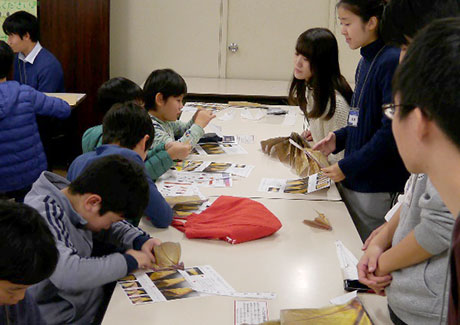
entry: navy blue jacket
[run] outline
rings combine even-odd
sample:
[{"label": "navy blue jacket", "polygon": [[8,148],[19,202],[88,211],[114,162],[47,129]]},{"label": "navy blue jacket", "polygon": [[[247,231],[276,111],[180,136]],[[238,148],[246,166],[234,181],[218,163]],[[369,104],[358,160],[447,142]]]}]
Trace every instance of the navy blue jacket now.
[{"label": "navy blue jacket", "polygon": [[0,192],[8,192],[22,189],[32,184],[47,167],[47,162],[38,130],[36,119],[36,114],[51,116],[63,119],[70,115],[70,106],[61,99],[48,97],[42,93],[37,91],[30,87],[25,85],[20,85],[15,81],[7,81],[0,84]]},{"label": "navy blue jacket", "polygon": [[[135,151],[115,145],[103,145],[98,147],[93,151],[88,152],[79,156],[74,160],[69,168],[67,175],[67,179],[72,182],[74,180],[81,174],[86,167],[96,160],[106,156],[118,154],[123,156],[142,165],[145,171],[145,165],[141,158]],[[168,227],[172,221],[173,212],[171,208],[160,193],[152,179],[145,174],[146,179],[148,182],[150,191],[149,202],[145,212],[145,214],[155,227],[162,228]]]},{"label": "navy blue jacket", "polygon": [[37,90],[44,92],[65,92],[62,66],[52,53],[44,48],[42,48],[36,57],[33,64],[23,61],[18,58],[18,54],[15,55],[14,62],[14,80],[18,81],[19,83],[28,85]]},{"label": "navy blue jacket", "polygon": [[[348,126],[336,131],[336,154],[345,148],[345,157],[337,163],[347,178],[343,181],[344,186],[354,191],[371,193],[382,192],[396,192],[403,191],[404,185],[409,175],[403,164],[398,152],[391,128],[391,121],[383,115],[381,105],[392,102],[391,82],[399,60],[399,49],[387,46],[380,40],[361,48],[361,58],[356,75],[356,86],[353,98],[352,105],[359,107],[358,127]],[[369,69],[373,60],[380,51],[371,70]],[[369,72],[366,84],[365,82],[366,76]],[[362,91],[361,101],[358,99]]]},{"label": "navy blue jacket", "polygon": [[41,315],[38,306],[35,301],[33,297],[26,290],[25,298],[18,303],[10,306],[6,305],[0,306],[0,325],[21,325],[25,324],[30,325],[44,325],[46,324]]}]

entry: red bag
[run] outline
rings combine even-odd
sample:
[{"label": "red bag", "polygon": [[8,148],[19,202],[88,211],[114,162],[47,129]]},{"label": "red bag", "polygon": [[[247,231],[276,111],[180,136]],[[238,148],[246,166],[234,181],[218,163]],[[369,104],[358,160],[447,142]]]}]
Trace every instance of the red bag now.
[{"label": "red bag", "polygon": [[234,197],[230,196],[220,196],[213,204],[204,211],[199,214],[192,214],[187,217],[185,223],[175,218],[172,224],[175,228],[185,233],[187,238],[198,238],[219,239],[227,241],[232,244],[240,243],[268,236],[280,229],[282,225],[276,216],[269,211],[263,204],[247,198]]}]

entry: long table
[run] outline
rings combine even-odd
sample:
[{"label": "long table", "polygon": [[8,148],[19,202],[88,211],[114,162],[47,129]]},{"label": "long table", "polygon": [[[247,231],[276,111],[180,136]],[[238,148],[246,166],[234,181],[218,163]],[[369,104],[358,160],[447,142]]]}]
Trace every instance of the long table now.
[{"label": "long table", "polygon": [[[277,136],[287,136],[293,131],[301,132],[301,120],[300,111],[294,126],[282,125],[283,116],[267,116],[258,121],[240,119],[241,109],[234,109],[234,118],[229,121],[213,120],[212,124],[221,128],[223,134],[255,135],[255,143],[241,145],[248,151],[248,155],[235,155],[191,156],[195,160],[221,161],[251,164],[256,166],[248,178],[235,181],[231,189],[201,188],[202,193],[211,198],[223,195],[251,197],[264,205],[279,218],[283,226],[275,235],[258,240],[235,245],[215,240],[187,239],[183,233],[171,227],[167,229],[156,229],[142,219],[140,226],[147,232],[163,241],[179,242],[182,247],[182,259],[186,266],[210,265],[232,286],[239,292],[273,292],[277,294],[276,300],[268,300],[269,319],[279,319],[280,309],[322,307],[328,305],[331,298],[344,294],[342,274],[336,252],[335,241],[340,240],[359,259],[362,243],[345,206],[337,197],[337,190],[334,186],[330,189],[302,196],[296,195],[292,199],[272,197],[256,190],[261,178],[298,178],[287,166],[263,154],[260,149],[259,140]],[[214,296],[185,299],[139,306],[132,305],[118,285],[108,307],[103,324],[234,324],[234,297]],[[358,294],[375,324],[391,324],[386,305],[386,298],[368,294]],[[333,231],[315,230],[303,224],[303,219],[314,219],[318,211],[325,214],[332,224]],[[186,120],[192,115],[183,113],[182,119]],[[218,117],[225,113],[219,112]]]}]

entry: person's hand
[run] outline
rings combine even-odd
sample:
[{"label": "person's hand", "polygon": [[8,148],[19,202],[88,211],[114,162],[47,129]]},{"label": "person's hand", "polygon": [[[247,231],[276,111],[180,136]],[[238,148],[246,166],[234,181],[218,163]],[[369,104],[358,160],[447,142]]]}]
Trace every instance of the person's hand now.
[{"label": "person's hand", "polygon": [[376,274],[378,267],[378,260],[384,250],[376,245],[370,245],[367,249],[364,254],[361,258],[357,266],[358,274],[359,281],[374,290],[378,295],[384,295],[384,291],[385,287],[391,283],[392,278],[390,274],[384,274],[380,272]]},{"label": "person's hand", "polygon": [[308,141],[313,141],[312,135],[310,130],[305,130],[307,131],[303,131],[301,135],[301,137]]},{"label": "person's hand", "polygon": [[322,168],[322,170],[325,176],[329,177],[331,179],[336,183],[341,181],[345,179],[346,177],[343,173],[338,164],[339,163],[336,163],[331,166],[324,168]]},{"label": "person's hand", "polygon": [[326,157],[336,149],[336,137],[335,133],[331,132],[327,135],[327,136],[314,145],[312,149],[321,151]]},{"label": "person's hand", "polygon": [[148,255],[143,251],[139,251],[132,249],[126,251],[126,254],[130,255],[134,257],[138,264],[138,268],[142,269],[153,268],[154,266],[154,260],[152,260],[151,256],[153,256],[150,252],[150,256]]},{"label": "person's hand", "polygon": [[187,158],[190,153],[192,148],[190,144],[186,143],[176,142],[169,142],[165,147],[165,148],[172,160],[180,159],[182,160],[186,158]]},{"label": "person's hand", "polygon": [[148,240],[142,245],[141,250],[143,252],[151,259],[153,263],[155,262],[155,258],[153,254],[153,250],[154,246],[157,246],[161,244],[161,240],[155,238],[151,238]]},{"label": "person's hand", "polygon": [[369,236],[364,243],[362,247],[362,250],[365,251],[374,237],[381,231],[386,224],[386,222],[380,226],[373,231]]},{"label": "person's hand", "polygon": [[212,119],[216,117],[217,116],[210,111],[206,110],[198,110],[195,114],[193,118],[194,118],[194,123],[203,128],[205,128]]}]

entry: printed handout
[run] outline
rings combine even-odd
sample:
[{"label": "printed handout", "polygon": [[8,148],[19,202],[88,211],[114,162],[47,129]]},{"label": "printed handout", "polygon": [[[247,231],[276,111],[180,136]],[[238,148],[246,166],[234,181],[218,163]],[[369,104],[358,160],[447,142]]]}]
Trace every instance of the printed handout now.
[{"label": "printed handout", "polygon": [[287,180],[288,179],[277,179],[263,178],[259,187],[258,191],[263,192],[279,193],[298,194],[306,194],[311,193],[331,186],[331,180],[321,172],[304,178]]},{"label": "printed handout", "polygon": [[[152,271],[138,271],[123,278],[118,280],[118,285],[120,285],[130,302],[134,305],[162,302],[179,299],[204,296],[214,293],[231,293],[236,291],[210,266],[207,265],[203,266],[196,266],[179,270],[170,270],[154,272]],[[201,292],[206,290],[206,293]]]},{"label": "printed handout", "polygon": [[178,163],[173,167],[178,171],[200,172],[215,173],[227,173],[238,176],[244,177],[248,177],[255,166],[243,164],[238,164],[226,162],[219,162],[197,161],[185,160]]}]

